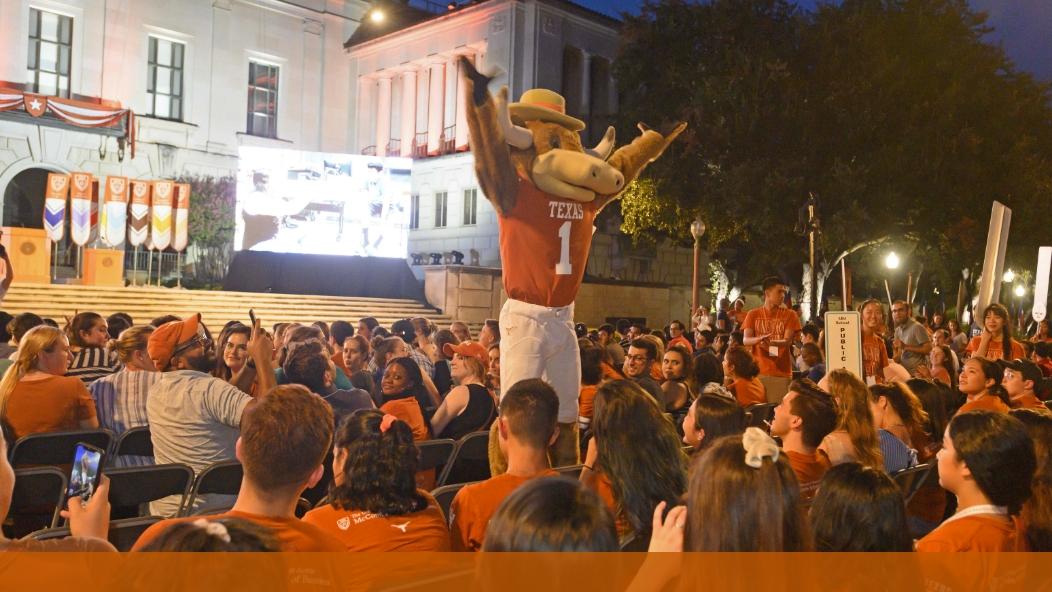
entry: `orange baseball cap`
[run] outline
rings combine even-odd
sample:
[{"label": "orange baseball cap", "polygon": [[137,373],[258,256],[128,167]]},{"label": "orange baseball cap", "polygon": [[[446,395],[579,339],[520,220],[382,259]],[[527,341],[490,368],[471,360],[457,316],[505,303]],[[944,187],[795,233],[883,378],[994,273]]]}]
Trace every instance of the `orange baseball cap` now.
[{"label": "orange baseball cap", "polygon": [[197,337],[199,331],[201,315],[198,313],[184,320],[165,323],[152,332],[147,342],[147,353],[159,370],[164,370],[169,364],[174,353],[180,345],[187,343]]},{"label": "orange baseball cap", "polygon": [[456,345],[447,342],[443,347],[443,351],[446,356],[451,358],[455,353],[463,356],[477,358],[488,370],[489,363],[488,352],[484,346],[477,342],[471,341],[466,341]]}]

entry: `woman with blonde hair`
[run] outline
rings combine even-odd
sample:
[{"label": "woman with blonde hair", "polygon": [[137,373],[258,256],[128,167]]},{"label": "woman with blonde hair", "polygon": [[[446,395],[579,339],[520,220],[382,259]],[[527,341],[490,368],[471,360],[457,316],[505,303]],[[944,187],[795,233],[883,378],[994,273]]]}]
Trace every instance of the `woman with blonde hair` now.
[{"label": "woman with blonde hair", "polygon": [[41,324],[23,335],[14,364],[8,369],[0,383],[0,418],[9,428],[13,440],[29,434],[80,429],[93,429],[99,427],[94,400],[79,378],[65,376],[71,357],[69,344],[63,331]]},{"label": "woman with blonde hair", "polygon": [[878,469],[883,469],[883,458],[880,450],[879,441],[870,405],[870,392],[865,383],[849,371],[844,369],[835,369],[827,374],[820,383],[821,387],[832,395],[837,404],[838,416],[838,428],[826,436],[819,448],[829,459],[833,465],[849,462],[855,462]]},{"label": "woman with blonde hair", "polygon": [[[114,348],[124,367],[116,373],[100,378],[87,387],[95,402],[99,426],[120,434],[132,428],[148,425],[146,405],[149,390],[161,377],[147,351],[147,341],[156,328],[146,325],[127,329],[120,334]],[[152,464],[152,459],[140,457],[116,457],[116,466],[144,465]]]}]

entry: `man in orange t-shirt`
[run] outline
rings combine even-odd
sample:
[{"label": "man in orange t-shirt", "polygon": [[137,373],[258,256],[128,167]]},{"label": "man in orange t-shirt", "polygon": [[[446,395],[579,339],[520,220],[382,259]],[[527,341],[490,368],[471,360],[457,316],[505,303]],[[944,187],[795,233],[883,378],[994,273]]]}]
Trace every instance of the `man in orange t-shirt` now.
[{"label": "man in orange t-shirt", "polygon": [[1002,384],[1009,396],[1011,408],[1025,408],[1036,409],[1044,412],[1048,410],[1036,394],[1035,389],[1043,380],[1042,373],[1039,367],[1030,360],[1019,358],[1004,363],[1005,367]]},{"label": "man in orange t-shirt", "polygon": [[453,549],[476,551],[481,548],[489,520],[506,497],[531,478],[557,475],[548,465],[548,449],[558,436],[557,422],[559,399],[551,386],[538,379],[527,379],[514,384],[504,395],[500,404],[500,416],[496,421],[500,448],[508,463],[506,472],[485,481],[465,486],[457,493],[450,508],[450,526]]},{"label": "man in orange t-shirt", "polygon": [[222,514],[164,520],[153,525],[140,536],[132,550],[140,550],[161,535],[172,523],[201,520],[214,520],[231,517],[248,520],[269,529],[277,539],[282,551],[345,551],[344,545],[320,529],[297,519],[294,512],[301,493],[317,484],[323,473],[322,463],[332,444],[334,422],[331,407],[321,398],[299,385],[283,385],[273,389],[246,407],[241,420],[241,434],[236,443],[236,456],[245,469],[239,494],[232,510]]},{"label": "man in orange t-shirt", "polygon": [[753,356],[760,370],[760,378],[766,388],[768,401],[778,402],[787,391],[792,374],[792,364],[791,345],[794,341],[796,333],[801,330],[800,319],[795,312],[784,305],[785,297],[788,291],[785,282],[776,277],[767,277],[763,283],[764,305],[748,312],[742,325],[743,335],[743,345],[753,348]]},{"label": "man in orange t-shirt", "polygon": [[809,505],[814,498],[823,476],[830,467],[828,459],[816,451],[825,436],[835,429],[837,421],[836,409],[831,397],[808,379],[792,381],[789,391],[775,409],[770,431],[772,435],[782,439],[782,447],[799,482],[801,498],[804,503]]}]

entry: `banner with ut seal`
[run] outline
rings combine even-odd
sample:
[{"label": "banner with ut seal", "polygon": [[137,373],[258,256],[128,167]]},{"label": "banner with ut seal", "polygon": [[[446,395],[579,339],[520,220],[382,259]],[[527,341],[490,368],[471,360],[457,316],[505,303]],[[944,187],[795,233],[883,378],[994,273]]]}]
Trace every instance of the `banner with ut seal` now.
[{"label": "banner with ut seal", "polygon": [[175,189],[175,184],[170,181],[156,181],[153,185],[153,192],[150,240],[153,249],[164,250],[171,244],[172,230],[172,208]]},{"label": "banner with ut seal", "polygon": [[181,183],[176,185],[176,199],[174,217],[173,248],[177,251],[182,251],[187,247],[188,241],[188,213],[190,197],[190,185],[187,183]]},{"label": "banner with ut seal", "polygon": [[69,191],[69,176],[61,173],[49,173],[45,194],[45,205],[43,217],[44,229],[49,240],[56,242],[63,240],[65,225],[66,202]]},{"label": "banner with ut seal", "polygon": [[131,195],[128,241],[133,247],[137,247],[146,242],[149,230],[149,221],[152,187],[151,183],[147,181],[130,181]]},{"label": "banner with ut seal", "polygon": [[127,216],[129,196],[129,183],[126,177],[109,176],[106,181],[103,204],[101,210],[102,221],[100,225],[101,238],[108,246],[117,246],[125,241],[127,222]]},{"label": "banner with ut seal", "polygon": [[76,172],[71,174],[71,238],[76,245],[83,246],[90,240],[92,226],[91,221],[91,211],[93,192],[91,173]]}]

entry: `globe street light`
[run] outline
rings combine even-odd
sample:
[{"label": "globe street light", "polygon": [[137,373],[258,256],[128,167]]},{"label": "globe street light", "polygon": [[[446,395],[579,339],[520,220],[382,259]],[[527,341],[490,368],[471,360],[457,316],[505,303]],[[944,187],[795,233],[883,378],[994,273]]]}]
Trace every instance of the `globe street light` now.
[{"label": "globe street light", "polygon": [[1026,295],[1026,288],[1022,285],[1016,285],[1014,289],[1014,293],[1016,297],[1021,298]]},{"label": "globe street light", "polygon": [[1014,281],[1015,277],[1015,273],[1010,269],[1004,272],[1003,279],[1004,283],[1010,283]]},{"label": "globe street light", "polygon": [[706,230],[706,226],[699,214],[690,225],[690,230],[691,234],[694,239],[694,261],[692,281],[692,304],[691,317],[695,314],[699,308],[700,298],[701,239]]},{"label": "globe street light", "polygon": [[898,255],[894,251],[890,251],[886,257],[884,262],[886,267],[889,269],[897,269],[900,264],[900,260]]},{"label": "globe street light", "polygon": [[370,18],[373,23],[377,24],[382,23],[385,19],[385,15],[383,11],[378,8],[374,8],[370,14]]}]

